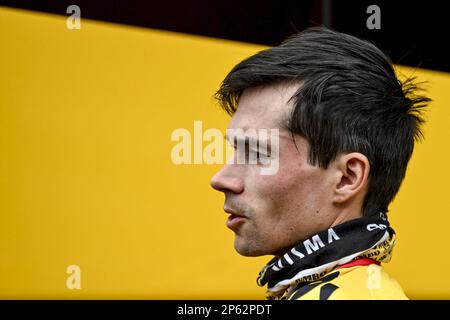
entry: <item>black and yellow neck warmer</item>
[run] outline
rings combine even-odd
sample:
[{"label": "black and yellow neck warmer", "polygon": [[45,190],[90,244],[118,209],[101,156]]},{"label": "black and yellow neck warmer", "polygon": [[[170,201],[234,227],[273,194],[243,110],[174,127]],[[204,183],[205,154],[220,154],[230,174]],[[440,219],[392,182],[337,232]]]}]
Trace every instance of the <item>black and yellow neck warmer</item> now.
[{"label": "black and yellow neck warmer", "polygon": [[364,217],[348,221],[312,236],[295,246],[280,257],[274,257],[260,272],[257,279],[258,286],[269,285],[265,296],[269,299],[280,299],[290,286],[319,280],[336,268],[357,259],[370,258],[379,262],[389,262],[395,242],[395,232],[390,226],[385,214],[381,213],[372,217]]}]

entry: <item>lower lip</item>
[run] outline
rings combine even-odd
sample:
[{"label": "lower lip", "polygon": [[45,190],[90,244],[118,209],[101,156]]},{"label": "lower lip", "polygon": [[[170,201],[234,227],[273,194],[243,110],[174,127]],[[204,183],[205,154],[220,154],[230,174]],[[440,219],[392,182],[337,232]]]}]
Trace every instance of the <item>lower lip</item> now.
[{"label": "lower lip", "polygon": [[235,229],[245,222],[246,218],[245,217],[237,216],[232,214],[232,215],[229,216],[227,220],[227,227],[233,230]]}]

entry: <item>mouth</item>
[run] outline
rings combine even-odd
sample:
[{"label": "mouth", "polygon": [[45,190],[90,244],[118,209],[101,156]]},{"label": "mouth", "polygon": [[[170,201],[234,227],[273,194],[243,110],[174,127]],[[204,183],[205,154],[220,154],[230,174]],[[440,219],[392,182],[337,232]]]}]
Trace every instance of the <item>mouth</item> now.
[{"label": "mouth", "polygon": [[230,214],[226,222],[227,227],[232,230],[234,231],[238,229],[247,219],[245,216],[238,214],[230,210],[225,209],[225,213],[226,212]]}]

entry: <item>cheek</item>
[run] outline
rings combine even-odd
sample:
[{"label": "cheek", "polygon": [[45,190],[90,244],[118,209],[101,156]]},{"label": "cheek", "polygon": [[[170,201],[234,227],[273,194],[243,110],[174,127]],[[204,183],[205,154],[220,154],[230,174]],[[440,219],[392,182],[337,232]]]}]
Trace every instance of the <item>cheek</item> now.
[{"label": "cheek", "polygon": [[297,159],[290,159],[289,157],[285,159],[280,159],[280,165],[278,173],[275,175],[263,177],[258,184],[258,188],[260,193],[266,200],[270,202],[271,209],[287,211],[296,211],[301,210],[306,206],[310,206],[319,201],[321,197],[321,191],[324,187],[325,180],[322,170],[304,163],[300,162],[297,155]]},{"label": "cheek", "polygon": [[306,210],[310,210],[321,202],[321,194],[320,190],[324,189],[324,177],[323,170],[308,164],[306,159],[296,152],[280,154],[279,168],[277,173],[273,175],[260,175],[260,166],[255,166],[247,167],[245,182],[247,193],[245,197],[255,214],[255,218],[261,223],[265,222],[273,224],[282,217],[289,215],[305,213]]},{"label": "cheek", "polygon": [[302,182],[303,172],[300,170],[292,171],[292,169],[286,167],[280,166],[278,173],[274,175],[266,175],[266,176],[258,174],[252,175],[251,179],[252,191],[252,201],[251,206],[254,210],[259,221],[263,220],[273,222],[279,218],[289,205],[296,205],[291,201],[296,198],[301,198],[306,188]]},{"label": "cheek", "polygon": [[275,186],[281,194],[285,194],[296,193],[302,190],[307,188],[311,185],[314,180],[314,175],[308,167],[297,159],[290,159],[293,157],[289,157],[280,159],[280,165],[278,174],[274,176],[273,186]]}]

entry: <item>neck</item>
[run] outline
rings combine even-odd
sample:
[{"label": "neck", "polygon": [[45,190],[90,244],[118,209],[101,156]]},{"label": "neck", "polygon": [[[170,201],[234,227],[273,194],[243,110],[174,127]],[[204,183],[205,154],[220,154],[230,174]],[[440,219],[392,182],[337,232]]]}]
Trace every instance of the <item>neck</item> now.
[{"label": "neck", "polygon": [[337,214],[336,217],[333,222],[330,226],[330,228],[338,225],[348,221],[360,218],[364,217],[363,216],[362,212],[359,210],[344,210]]}]

